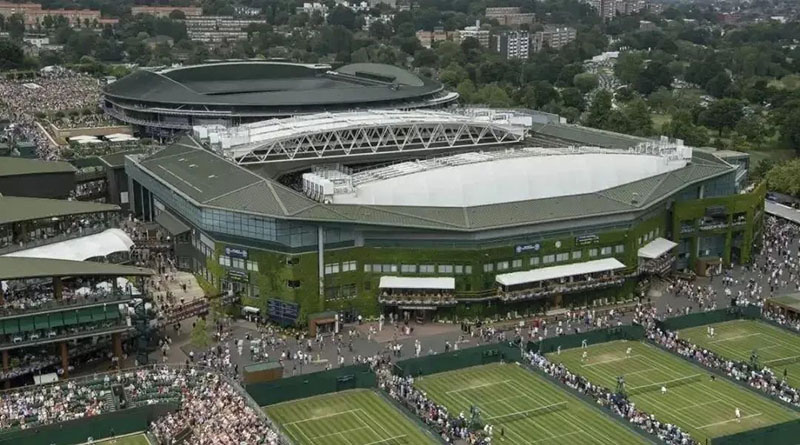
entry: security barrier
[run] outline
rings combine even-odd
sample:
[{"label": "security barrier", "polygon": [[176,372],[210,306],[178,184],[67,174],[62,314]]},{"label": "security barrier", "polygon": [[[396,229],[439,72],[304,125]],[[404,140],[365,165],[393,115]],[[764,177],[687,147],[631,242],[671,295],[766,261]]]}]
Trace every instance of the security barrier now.
[{"label": "security barrier", "polygon": [[176,403],[165,403],[120,410],[96,416],[21,430],[0,433],[0,445],[64,445],[80,443],[86,443],[90,436],[96,441],[110,436],[112,431],[117,436],[143,431],[147,429],[149,423],[169,412],[176,411],[180,405]]},{"label": "security barrier", "polygon": [[797,443],[800,436],[800,420],[795,420],[743,432],[736,434],[715,438],[711,440],[711,445],[740,445],[751,444],[755,445],[770,444],[793,444]]},{"label": "security barrier", "polygon": [[674,331],[710,324],[739,319],[759,319],[761,316],[759,308],[754,306],[749,306],[745,307],[733,307],[704,312],[699,312],[677,317],[669,318],[658,324],[661,329]]},{"label": "security barrier", "polygon": [[259,406],[264,406],[304,398],[350,389],[361,388],[373,388],[377,386],[376,376],[370,369],[368,365],[356,365],[281,379],[275,381],[250,384],[244,386],[246,390]]},{"label": "security barrier", "polygon": [[456,351],[452,351],[436,355],[409,359],[398,362],[395,366],[394,372],[398,375],[405,376],[410,375],[414,376],[427,375],[500,361],[513,362],[521,360],[521,352],[519,346],[509,343],[497,343]]},{"label": "security barrier", "polygon": [[643,327],[638,325],[627,325],[595,330],[577,334],[549,338],[545,339],[540,342],[528,342],[527,347],[527,351],[537,351],[544,354],[556,351],[559,346],[563,349],[567,349],[579,347],[583,345],[584,341],[589,345],[618,340],[642,340],[645,336],[645,331]]}]

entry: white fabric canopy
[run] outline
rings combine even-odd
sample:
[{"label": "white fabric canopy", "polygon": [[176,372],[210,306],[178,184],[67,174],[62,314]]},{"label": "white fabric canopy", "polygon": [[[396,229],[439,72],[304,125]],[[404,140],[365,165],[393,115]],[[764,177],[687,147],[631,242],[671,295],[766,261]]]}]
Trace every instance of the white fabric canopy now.
[{"label": "white fabric canopy", "polygon": [[606,258],[597,260],[535,269],[527,271],[509,273],[505,274],[497,274],[496,279],[497,283],[506,286],[510,286],[541,281],[561,278],[578,275],[612,271],[625,268],[624,264],[614,258]]},{"label": "white fabric canopy", "polygon": [[124,231],[115,228],[106,230],[100,233],[83,237],[11,253],[4,256],[13,257],[42,258],[81,261],[96,257],[105,257],[113,253],[130,251],[134,243]]},{"label": "white fabric canopy", "polygon": [[678,245],[675,242],[659,237],[650,242],[638,250],[638,256],[642,258],[651,259],[657,258],[666,253]]},{"label": "white fabric canopy", "polygon": [[422,277],[409,277],[383,276],[380,279],[380,283],[379,287],[382,289],[430,289],[455,290],[455,279],[451,277],[430,277],[426,278]]}]

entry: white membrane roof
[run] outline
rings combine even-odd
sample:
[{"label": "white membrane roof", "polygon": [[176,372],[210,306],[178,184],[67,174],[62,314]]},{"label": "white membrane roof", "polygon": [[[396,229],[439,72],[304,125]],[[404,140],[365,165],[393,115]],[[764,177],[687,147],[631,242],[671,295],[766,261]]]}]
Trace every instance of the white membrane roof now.
[{"label": "white membrane roof", "polygon": [[606,258],[584,262],[554,266],[496,275],[496,282],[502,285],[509,286],[562,278],[578,275],[613,271],[626,268],[624,264],[614,258]]},{"label": "white membrane roof", "polygon": [[114,228],[96,234],[15,252],[5,255],[11,257],[21,257],[84,261],[91,258],[108,256],[113,253],[129,251],[134,244],[128,235],[122,230]]},{"label": "white membrane roof", "polygon": [[426,289],[431,290],[435,289],[448,290],[455,290],[455,281],[453,277],[409,277],[387,276],[380,277],[380,283],[379,287],[382,289]]},{"label": "white membrane roof", "polygon": [[661,237],[660,236],[638,250],[638,256],[642,258],[651,259],[657,258],[666,253],[678,245],[674,242]]},{"label": "white membrane roof", "polygon": [[669,172],[686,166],[686,160],[653,155],[628,153],[589,153],[528,156],[493,159],[481,162],[416,171],[413,161],[396,165],[392,168],[407,171],[393,177],[365,182],[355,186],[351,193],[338,193],[333,196],[333,204],[344,204],[406,206],[466,207],[593,193]]}]

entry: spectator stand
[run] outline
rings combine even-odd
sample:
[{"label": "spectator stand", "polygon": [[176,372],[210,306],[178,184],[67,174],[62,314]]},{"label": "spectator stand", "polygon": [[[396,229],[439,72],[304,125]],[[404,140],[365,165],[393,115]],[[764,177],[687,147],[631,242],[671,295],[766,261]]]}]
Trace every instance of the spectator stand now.
[{"label": "spectator stand", "polygon": [[800,293],[794,293],[788,295],[767,299],[765,303],[765,310],[771,312],[776,313],[791,320],[797,320],[800,316]]},{"label": "spectator stand", "polygon": [[[9,379],[24,375],[12,369],[12,353],[18,366],[25,362],[22,358],[32,348],[49,350],[50,354],[61,357],[59,372],[64,377],[68,376],[70,368],[70,352],[83,351],[88,343],[95,344],[93,339],[111,338],[112,355],[118,359],[123,356],[122,336],[132,330],[128,304],[146,288],[145,280],[154,273],[148,269],[102,263],[34,258],[0,257],[0,282],[2,289],[0,296],[0,350],[2,354],[3,375],[8,387],[11,383]],[[49,365],[46,361],[26,369],[31,372]],[[136,278],[134,283],[127,278]]]},{"label": "spectator stand", "polygon": [[670,272],[675,261],[674,248],[678,245],[675,242],[659,237],[638,249],[639,269],[640,274],[650,274],[662,276]]},{"label": "spectator stand", "polygon": [[381,276],[379,287],[380,291],[379,302],[384,307],[395,307],[402,312],[404,320],[408,321],[413,317],[418,322],[430,319],[432,314],[440,307],[451,307],[456,305],[456,300],[454,294],[456,280],[452,277],[415,277]]}]

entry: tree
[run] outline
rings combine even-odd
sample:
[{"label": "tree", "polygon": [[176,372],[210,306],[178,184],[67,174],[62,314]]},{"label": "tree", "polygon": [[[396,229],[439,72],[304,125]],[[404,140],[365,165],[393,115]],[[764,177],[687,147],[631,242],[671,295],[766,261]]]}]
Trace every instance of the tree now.
[{"label": "tree", "polygon": [[643,69],[644,62],[642,56],[637,52],[625,52],[620,54],[614,69],[616,76],[624,83],[629,84],[633,84],[638,78]]},{"label": "tree", "polygon": [[477,100],[475,101],[489,106],[499,108],[511,106],[511,100],[505,90],[495,84],[491,84],[483,86],[477,93]]},{"label": "tree", "polygon": [[743,108],[741,102],[735,99],[726,98],[711,103],[707,109],[701,113],[700,118],[702,123],[710,128],[717,130],[719,136],[722,136],[723,130],[735,127],[743,115]]},{"label": "tree", "polygon": [[773,167],[766,175],[768,189],[774,191],[787,194],[793,196],[800,196],[800,159],[795,159]]},{"label": "tree", "polygon": [[795,108],[784,116],[780,124],[779,130],[782,137],[794,150],[800,152],[800,108]]},{"label": "tree", "polygon": [[329,12],[327,19],[328,23],[333,26],[339,25],[351,30],[355,30],[356,17],[354,12],[349,8],[342,5],[338,5]]},{"label": "tree", "polygon": [[640,73],[634,82],[634,86],[642,95],[648,95],[661,87],[667,88],[671,86],[672,81],[672,77],[669,71],[665,65],[656,61],[651,61]]},{"label": "tree", "polygon": [[650,111],[644,100],[640,98],[636,98],[626,105],[624,111],[624,115],[628,125],[628,132],[640,136],[649,136],[653,134],[653,124]]},{"label": "tree", "polygon": [[576,88],[567,88],[561,91],[561,96],[562,102],[565,107],[570,107],[575,109],[582,112],[585,108],[585,103],[584,96],[581,91]]},{"label": "tree", "polygon": [[207,329],[207,325],[205,319],[201,317],[196,320],[193,327],[190,337],[191,344],[199,348],[205,348],[211,345],[211,339]]},{"label": "tree", "polygon": [[467,103],[472,102],[476,99],[476,88],[474,84],[469,78],[459,83],[456,89],[462,99]]},{"label": "tree", "polygon": [[15,13],[6,19],[5,26],[6,31],[9,33],[9,37],[13,40],[21,40],[25,30],[24,18],[21,14]]},{"label": "tree", "polygon": [[730,77],[727,72],[722,71],[718,74],[712,78],[706,83],[705,88],[706,92],[717,98],[722,98],[728,95],[730,88],[732,84]]},{"label": "tree", "polygon": [[186,17],[184,12],[176,9],[176,10],[171,11],[169,14],[169,18],[173,20],[185,20]]},{"label": "tree", "polygon": [[681,139],[687,144],[693,146],[702,146],[708,144],[708,138],[707,131],[702,127],[697,126],[693,123],[691,113],[685,111],[679,111],[672,117],[671,121],[663,125],[661,131],[667,136],[674,138]]},{"label": "tree", "polygon": [[16,43],[6,39],[0,39],[0,69],[19,69],[23,63],[24,55],[22,48]]},{"label": "tree", "polygon": [[597,75],[590,73],[582,73],[576,74],[573,78],[573,85],[579,90],[583,93],[587,93],[597,87],[599,82]]},{"label": "tree", "polygon": [[585,125],[596,128],[604,128],[612,108],[612,97],[611,93],[605,90],[600,90],[595,93],[584,122]]},{"label": "tree", "polygon": [[451,62],[447,67],[440,71],[439,80],[446,84],[450,86],[457,86],[463,81],[468,78],[468,74],[466,70],[459,64],[455,62]]}]

